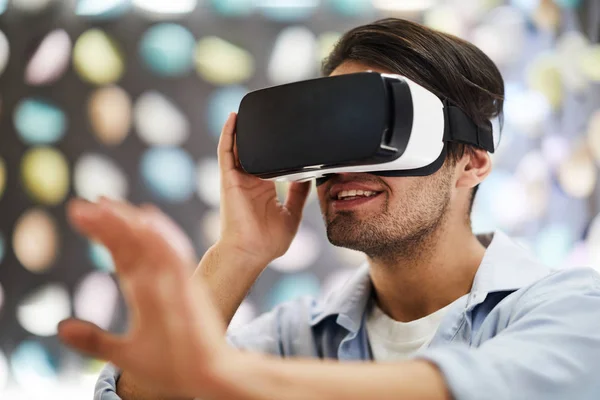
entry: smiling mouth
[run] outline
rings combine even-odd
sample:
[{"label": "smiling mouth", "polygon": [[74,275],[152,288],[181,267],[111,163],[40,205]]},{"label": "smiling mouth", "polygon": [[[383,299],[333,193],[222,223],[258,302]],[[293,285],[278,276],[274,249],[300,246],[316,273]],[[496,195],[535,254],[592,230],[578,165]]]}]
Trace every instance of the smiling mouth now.
[{"label": "smiling mouth", "polygon": [[347,191],[342,191],[337,194],[338,195],[333,197],[334,200],[343,201],[348,201],[360,199],[364,199],[374,197],[382,192],[363,190],[345,190]]}]

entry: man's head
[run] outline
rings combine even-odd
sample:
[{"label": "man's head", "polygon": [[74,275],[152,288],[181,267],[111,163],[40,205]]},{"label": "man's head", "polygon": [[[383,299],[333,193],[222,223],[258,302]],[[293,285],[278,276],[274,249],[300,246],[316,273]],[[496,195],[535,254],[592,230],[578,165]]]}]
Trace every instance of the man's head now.
[{"label": "man's head", "polygon": [[[385,258],[416,249],[429,237],[443,229],[446,220],[470,227],[470,212],[478,184],[489,174],[491,167],[489,156],[484,150],[456,143],[448,143],[448,155],[443,167],[433,175],[422,177],[381,177],[369,174],[345,174],[335,175],[319,188],[319,196],[329,239],[333,244],[362,251],[372,258]],[[447,98],[464,111],[478,124],[502,115],[504,84],[501,75],[494,63],[480,50],[468,42],[409,21],[397,19],[386,19],[351,30],[342,37],[323,65],[323,74],[329,76],[369,71],[403,75],[438,95]],[[337,200],[341,191],[363,191],[363,197],[352,200]],[[364,191],[375,192],[376,196],[364,197]]]}]

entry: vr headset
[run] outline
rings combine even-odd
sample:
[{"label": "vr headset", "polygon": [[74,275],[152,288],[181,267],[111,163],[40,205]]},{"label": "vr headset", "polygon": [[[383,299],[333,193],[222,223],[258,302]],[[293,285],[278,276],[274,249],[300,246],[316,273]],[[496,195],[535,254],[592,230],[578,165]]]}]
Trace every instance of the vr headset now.
[{"label": "vr headset", "polygon": [[443,165],[446,155],[446,145],[449,141],[468,144],[494,153],[492,124],[477,125],[459,108],[403,76],[365,72],[303,81],[250,92],[241,101],[237,120],[236,139],[239,162],[245,171],[262,179],[296,181],[317,180],[317,184],[323,183],[331,173],[365,172],[383,176],[421,176],[433,174]]}]

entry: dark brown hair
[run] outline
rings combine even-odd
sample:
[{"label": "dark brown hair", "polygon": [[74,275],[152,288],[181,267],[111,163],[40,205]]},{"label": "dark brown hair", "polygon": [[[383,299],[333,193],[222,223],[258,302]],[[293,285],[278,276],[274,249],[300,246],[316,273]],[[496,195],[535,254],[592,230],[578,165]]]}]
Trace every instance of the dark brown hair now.
[{"label": "dark brown hair", "polygon": [[[367,65],[381,68],[393,73],[405,76],[439,96],[447,98],[464,111],[478,124],[496,117],[502,122],[504,93],[504,84],[502,76],[493,61],[474,45],[455,36],[434,30],[414,22],[400,19],[389,18],[355,28],[344,34],[322,66],[323,75],[329,75],[345,61],[356,61]],[[472,146],[449,142],[447,162],[456,163],[467,152],[474,150]],[[471,210],[477,187],[474,187],[468,211]]]}]

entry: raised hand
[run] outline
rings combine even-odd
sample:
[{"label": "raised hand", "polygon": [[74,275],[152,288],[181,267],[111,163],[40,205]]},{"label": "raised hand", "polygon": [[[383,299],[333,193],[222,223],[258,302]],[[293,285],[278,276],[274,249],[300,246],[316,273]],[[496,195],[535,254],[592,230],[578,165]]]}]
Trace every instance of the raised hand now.
[{"label": "raised hand", "polygon": [[274,182],[262,180],[246,173],[237,162],[235,142],[235,133],[236,113],[231,113],[223,129],[218,148],[219,165],[221,176],[221,237],[219,244],[226,248],[243,253],[249,264],[254,264],[264,266],[287,251],[299,227],[303,209],[310,189],[310,183],[292,183],[285,203],[281,204],[278,200]]},{"label": "raised hand", "polygon": [[174,231],[172,222],[157,210],[147,208],[141,209],[126,204],[102,200],[97,204],[80,201],[70,202],[69,216],[74,226],[85,235],[105,245],[113,256],[122,291],[130,310],[130,328],[124,336],[112,335],[89,323],[75,320],[64,321],[59,328],[59,334],[62,340],[73,348],[91,356],[111,362],[135,376],[136,381],[158,394],[192,397],[197,396],[199,386],[208,397],[215,383],[213,378],[226,354],[233,351],[224,342],[224,327],[206,291],[200,287],[201,283],[196,281],[192,287],[190,274],[194,261],[189,248]]}]

